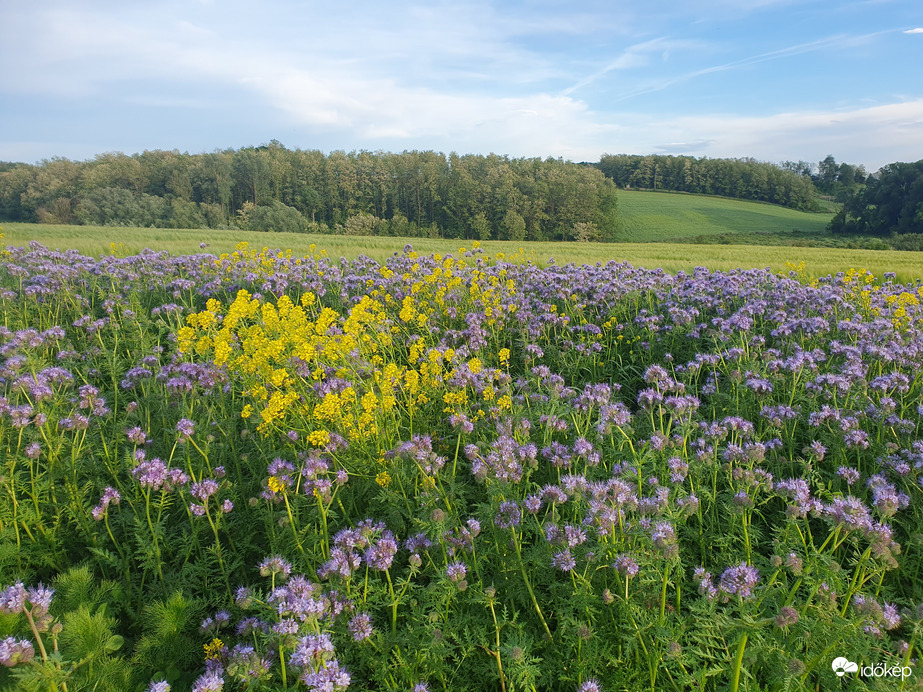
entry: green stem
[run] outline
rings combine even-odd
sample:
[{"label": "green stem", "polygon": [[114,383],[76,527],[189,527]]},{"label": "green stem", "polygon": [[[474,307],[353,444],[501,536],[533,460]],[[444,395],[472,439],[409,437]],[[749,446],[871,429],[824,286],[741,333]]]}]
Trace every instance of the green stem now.
[{"label": "green stem", "polygon": [[283,491],[283,496],[289,520],[289,523],[299,551],[304,555],[304,549],[297,530],[289,501],[287,492]]},{"label": "green stem", "polygon": [[669,563],[667,563],[664,569],[662,588],[661,592],[660,615],[661,623],[665,616],[666,597],[667,595],[668,578],[670,569]]},{"label": "green stem", "polygon": [[386,569],[385,571],[392,603],[392,635],[396,635],[396,625],[398,601],[395,597],[393,585],[390,575],[389,570]]},{"label": "green stem", "polygon": [[743,656],[748,637],[748,633],[744,633],[739,641],[737,652],[734,663],[731,686],[730,688],[731,692],[737,692],[739,685]]},{"label": "green stem", "polygon": [[162,562],[161,555],[157,538],[151,518],[150,511],[150,490],[148,487],[145,491],[146,516],[148,525],[151,532],[157,564],[157,568],[158,576],[161,582],[163,581],[162,566]]},{"label": "green stem", "polygon": [[549,640],[553,639],[552,635],[539,605],[525,568],[522,558],[521,548],[519,538],[516,533],[515,528],[512,528],[513,533],[514,543],[517,554],[519,568],[534,607],[538,615]]}]

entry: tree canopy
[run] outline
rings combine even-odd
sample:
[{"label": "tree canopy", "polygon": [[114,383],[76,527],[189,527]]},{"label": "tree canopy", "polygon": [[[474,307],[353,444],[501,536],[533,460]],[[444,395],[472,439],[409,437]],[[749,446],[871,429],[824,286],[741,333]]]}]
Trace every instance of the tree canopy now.
[{"label": "tree canopy", "polygon": [[402,153],[292,150],[275,141],[267,145],[193,155],[176,151],[146,151],[140,154],[105,153],[82,163],[58,157],[35,164],[5,164],[0,167],[0,218],[10,221],[37,221],[51,223],[174,227],[232,227],[261,230],[448,237],[452,238],[532,240],[613,239],[616,231],[616,186],[595,168],[558,159],[446,154],[432,151],[406,151]]},{"label": "tree canopy", "polygon": [[783,165],[761,162],[751,158],[725,159],[696,158],[692,156],[604,154],[596,166],[621,188],[642,188],[724,196],[771,203],[802,210],[813,210],[815,189],[810,176],[811,165],[803,163]]},{"label": "tree canopy", "polygon": [[829,225],[830,230],[836,233],[849,233],[879,235],[915,233],[923,233],[923,159],[914,163],[892,163],[882,168],[875,177],[868,177],[865,185],[858,188],[844,203]]}]

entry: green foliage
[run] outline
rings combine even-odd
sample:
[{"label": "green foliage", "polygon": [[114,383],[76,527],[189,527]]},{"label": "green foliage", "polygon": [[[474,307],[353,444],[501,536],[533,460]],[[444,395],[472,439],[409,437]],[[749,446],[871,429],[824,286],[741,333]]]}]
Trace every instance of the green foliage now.
[{"label": "green foliage", "polygon": [[142,616],[142,634],[135,647],[132,662],[154,673],[154,678],[159,676],[171,680],[182,679],[182,672],[193,669],[200,657],[201,644],[193,634],[202,618],[202,612],[195,602],[188,599],[180,592],[175,592],[165,600],[157,599],[145,606]]},{"label": "green foliage", "polygon": [[715,159],[665,155],[616,155],[604,154],[596,165],[621,188],[663,190],[730,197],[770,203],[801,210],[813,210],[814,189],[810,177],[790,169],[748,158],[734,159]]},{"label": "green foliage", "polygon": [[139,683],[136,670],[122,656],[125,643],[124,637],[116,632],[120,622],[108,613],[110,603],[118,604],[121,594],[119,587],[111,582],[97,585],[86,567],[75,567],[55,578],[55,594],[49,615],[43,619],[40,613],[45,609],[35,604],[25,606],[27,614],[0,626],[0,634],[10,633],[29,636],[38,650],[33,660],[6,672],[0,672],[0,687],[6,683],[23,692],[55,690],[79,691],[120,692],[135,688]]},{"label": "green foliage", "polygon": [[245,203],[238,213],[239,224],[244,230],[295,233],[304,231],[306,222],[301,213],[296,209],[274,199],[269,205],[256,206],[251,203]]},{"label": "green foliage", "polygon": [[241,230],[333,233],[467,239],[570,240],[575,223],[595,224],[602,240],[614,240],[617,223],[616,187],[594,168],[557,159],[517,159],[504,156],[448,155],[431,151],[410,151],[399,153],[335,151],[326,156],[317,151],[289,150],[274,140],[269,145],[195,155],[166,151],[146,151],[138,155],[105,154],[84,162],[55,159],[34,166],[18,164],[0,172],[0,217],[14,221],[105,226],[188,228],[238,226]]},{"label": "green foliage", "polygon": [[830,222],[829,228],[833,233],[848,234],[866,234],[880,236],[896,233],[901,234],[923,234],[923,159],[914,163],[893,163],[884,167],[845,201],[841,209]]},{"label": "green foliage", "polygon": [[[0,415],[0,547],[6,546],[7,580],[55,584],[50,621],[35,606],[0,619],[0,633],[47,644],[43,653],[0,674],[0,688],[136,689],[154,678],[187,689],[208,659],[222,662],[229,689],[272,690],[298,686],[309,636],[329,644],[361,689],[406,690],[425,680],[432,689],[570,691],[596,677],[611,689],[826,689],[839,684],[828,665],[832,653],[892,662],[917,651],[921,592],[919,467],[898,468],[921,432],[912,345],[922,316],[912,290],[855,271],[802,284],[803,273],[736,272],[715,276],[703,269],[670,277],[621,265],[577,268],[487,255],[479,246],[450,257],[424,257],[409,249],[381,267],[365,257],[353,263],[238,248],[232,255],[102,257],[13,248],[3,253],[3,409]],[[836,523],[831,503],[851,496],[868,502],[875,484],[844,482],[839,464],[900,488],[910,506],[867,510],[893,527],[893,543]],[[752,593],[710,592],[709,581],[741,566],[759,569],[759,589]],[[803,479],[816,504],[802,513],[769,477]],[[850,328],[876,327],[908,356],[900,365],[879,341],[861,342]],[[860,597],[901,606],[901,623],[892,627]],[[871,450],[861,450],[844,437],[860,422]],[[281,409],[261,408],[261,395],[294,394]],[[352,551],[355,569],[329,566],[336,550]],[[840,405],[850,426],[812,417]],[[369,633],[357,638],[351,620],[361,612],[369,615]],[[898,367],[907,383],[879,384]],[[215,351],[221,342],[235,352],[219,364]],[[167,475],[152,481],[155,458]],[[792,407],[777,423],[771,408]],[[617,565],[626,556],[635,561],[635,571]],[[677,460],[688,467],[675,481]]]}]

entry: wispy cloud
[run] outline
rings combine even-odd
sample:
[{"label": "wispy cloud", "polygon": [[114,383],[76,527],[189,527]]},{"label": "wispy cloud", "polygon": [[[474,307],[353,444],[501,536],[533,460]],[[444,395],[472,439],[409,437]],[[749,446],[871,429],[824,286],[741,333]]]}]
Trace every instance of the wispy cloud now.
[{"label": "wispy cloud", "polygon": [[669,77],[649,80],[636,87],[622,91],[616,98],[617,101],[625,101],[639,96],[664,90],[678,84],[687,82],[708,75],[735,70],[757,64],[796,56],[817,51],[832,49],[840,50],[866,43],[872,39],[888,32],[876,32],[857,36],[843,35],[830,36],[813,41],[796,44],[778,49],[707,67]]},{"label": "wispy cloud", "polygon": [[908,34],[923,34],[923,27],[917,27],[919,28],[915,28],[904,31],[903,33]]},{"label": "wispy cloud", "polygon": [[631,45],[619,55],[603,67],[581,79],[571,86],[560,92],[565,95],[569,95],[597,81],[612,71],[636,70],[649,64],[651,54],[666,56],[675,51],[696,51],[703,52],[709,48],[701,41],[669,39],[662,37]]}]

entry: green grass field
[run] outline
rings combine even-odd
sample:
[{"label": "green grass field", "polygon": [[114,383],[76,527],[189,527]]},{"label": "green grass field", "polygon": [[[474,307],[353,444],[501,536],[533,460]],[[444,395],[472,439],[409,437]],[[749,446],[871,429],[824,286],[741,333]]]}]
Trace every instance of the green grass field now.
[{"label": "green grass field", "polygon": [[[482,244],[487,253],[504,253],[508,256],[522,251],[526,258],[544,266],[551,257],[558,263],[596,264],[616,260],[647,268],[661,268],[668,272],[689,271],[699,265],[715,270],[725,270],[769,267],[776,271],[784,271],[787,263],[805,262],[807,274],[820,276],[855,267],[868,269],[879,275],[889,271],[894,271],[902,282],[923,279],[923,257],[920,253],[908,252],[758,245],[701,245],[685,243],[550,243],[489,241]],[[4,244],[23,246],[34,240],[52,249],[74,248],[85,254],[97,256],[111,253],[110,243],[122,243],[116,254],[127,255],[148,248],[179,254],[200,252],[199,242],[209,242],[208,253],[232,252],[237,242],[246,241],[254,248],[291,249],[294,254],[307,254],[312,243],[332,257],[354,258],[363,253],[381,262],[410,243],[420,253],[456,253],[463,244],[459,241],[410,238],[359,237],[207,230],[187,230],[37,225],[9,223],[3,225]]]},{"label": "green grass field", "polygon": [[[892,270],[904,282],[923,278],[923,258],[919,253],[815,247],[790,247],[792,240],[824,240],[830,214],[811,214],[766,204],[703,196],[641,191],[619,191],[619,210],[622,227],[618,244],[588,243],[484,242],[484,248],[488,253],[522,254],[540,265],[552,258],[559,263],[595,264],[614,260],[673,272],[703,266],[717,270],[769,267],[779,272],[789,263],[804,261],[809,275],[824,275],[854,267],[866,268],[878,274]],[[42,225],[13,223],[2,225],[6,243],[22,246],[33,240],[53,249],[74,248],[87,255],[110,254],[110,243],[121,243],[116,254],[134,254],[147,247],[176,254],[200,252],[199,242],[208,242],[208,253],[232,252],[236,244],[246,240],[253,248],[290,249],[297,254],[307,254],[312,243],[332,257],[354,258],[363,253],[381,262],[410,243],[420,253],[453,253],[470,244],[457,240],[266,233],[231,230],[184,230]],[[693,241],[720,238],[725,244],[697,244]]]},{"label": "green grass field", "polygon": [[680,242],[701,236],[720,235],[764,236],[769,235],[784,237],[823,238],[826,234],[826,226],[832,217],[830,213],[806,213],[774,205],[707,196],[645,191],[619,190],[618,200],[621,223],[620,240],[631,242]]}]

